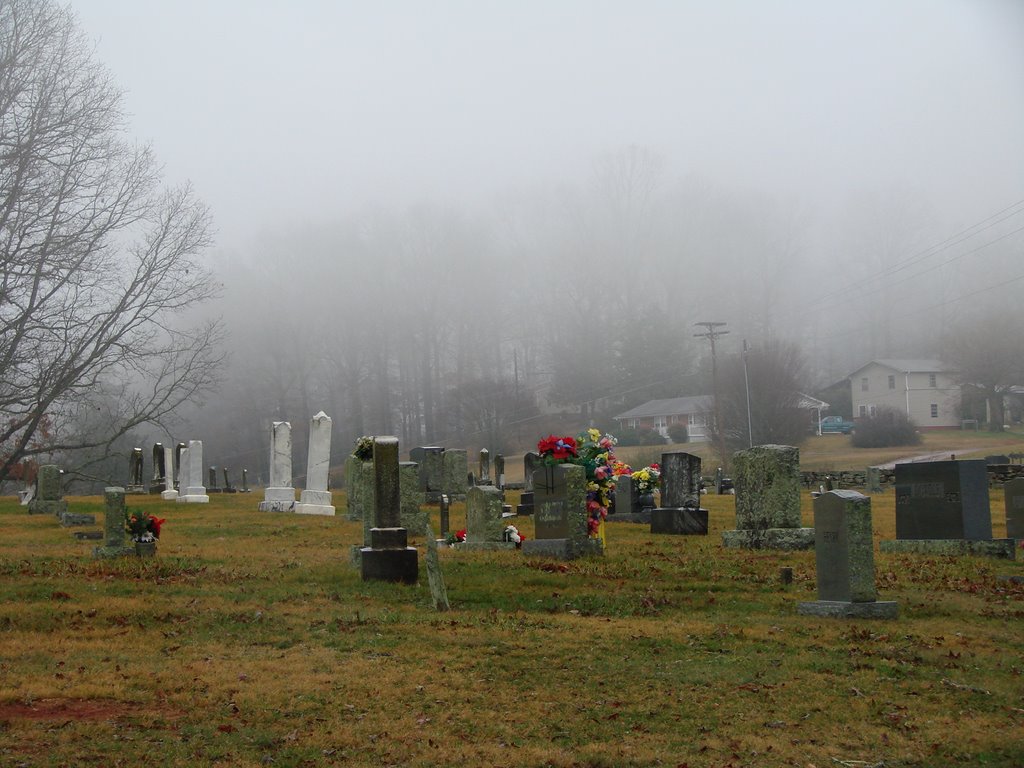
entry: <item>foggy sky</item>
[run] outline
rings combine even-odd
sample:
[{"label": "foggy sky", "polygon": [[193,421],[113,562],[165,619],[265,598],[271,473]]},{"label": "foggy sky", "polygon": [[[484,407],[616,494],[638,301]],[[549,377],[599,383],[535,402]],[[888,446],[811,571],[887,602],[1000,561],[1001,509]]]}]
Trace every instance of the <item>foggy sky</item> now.
[{"label": "foggy sky", "polygon": [[729,188],[761,190],[812,211],[819,247],[828,249],[829,226],[819,223],[840,214],[851,195],[894,189],[928,200],[947,235],[1024,197],[1024,4],[1013,0],[950,0],[651,2],[338,2],[306,0],[290,4],[231,0],[140,1],[71,0],[83,29],[126,95],[133,136],[152,143],[170,182],[190,180],[215,214],[219,248],[244,251],[269,230],[323,219],[371,201],[400,205],[421,200],[485,207],[502,190],[548,184],[585,175],[595,155],[635,143],[664,155],[674,175],[697,174]]}]

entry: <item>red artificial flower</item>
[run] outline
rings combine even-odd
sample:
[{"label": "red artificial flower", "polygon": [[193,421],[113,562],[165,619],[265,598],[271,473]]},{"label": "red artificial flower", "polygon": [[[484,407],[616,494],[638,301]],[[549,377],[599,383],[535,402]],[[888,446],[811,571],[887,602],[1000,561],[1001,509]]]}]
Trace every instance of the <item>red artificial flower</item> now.
[{"label": "red artificial flower", "polygon": [[157,518],[151,515],[149,519],[150,519],[150,527],[152,530],[154,538],[159,538],[162,525],[166,522],[166,519]]},{"label": "red artificial flower", "polygon": [[455,534],[456,540],[463,543],[466,539],[466,529],[460,529]]},{"label": "red artificial flower", "polygon": [[567,459],[577,455],[577,444],[575,439],[570,436],[558,437],[550,435],[538,441],[538,450],[542,455],[546,454],[557,460]]}]

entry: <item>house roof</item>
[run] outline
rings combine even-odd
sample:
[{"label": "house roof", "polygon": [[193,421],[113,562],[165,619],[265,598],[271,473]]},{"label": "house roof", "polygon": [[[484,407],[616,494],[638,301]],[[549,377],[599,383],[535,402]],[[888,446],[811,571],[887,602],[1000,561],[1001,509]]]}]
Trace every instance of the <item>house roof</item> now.
[{"label": "house roof", "polygon": [[641,418],[699,413],[707,412],[713,409],[713,398],[708,395],[693,396],[654,400],[649,401],[613,417],[614,419]]},{"label": "house roof", "polygon": [[863,365],[851,373],[847,378],[852,378],[870,365],[877,364],[894,370],[901,373],[926,373],[949,372],[955,369],[938,359],[874,359]]},{"label": "house roof", "polygon": [[798,393],[800,397],[798,404],[799,408],[810,409],[814,409],[819,408],[823,410],[829,408],[829,403],[804,393]]}]

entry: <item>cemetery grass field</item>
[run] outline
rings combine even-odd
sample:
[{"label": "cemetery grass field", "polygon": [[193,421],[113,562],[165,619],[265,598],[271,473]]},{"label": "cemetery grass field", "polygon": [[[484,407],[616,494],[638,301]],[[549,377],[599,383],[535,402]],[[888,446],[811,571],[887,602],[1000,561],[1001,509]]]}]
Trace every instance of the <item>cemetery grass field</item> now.
[{"label": "cemetery grass field", "polygon": [[[735,524],[732,496],[706,496],[712,534],[706,537],[651,536],[648,526],[609,522],[607,556],[566,563],[524,559],[521,553],[440,551],[452,612],[434,612],[422,560],[418,587],[362,582],[349,563],[349,546],[362,540],[360,524],[344,518],[344,494],[335,492],[336,518],[257,512],[259,493],[213,496],[209,505],[172,504],[155,497],[128,496],[128,505],[167,518],[156,559],[100,561],[91,558],[92,541],[77,541],[50,516],[29,516],[14,498],[0,499],[0,766],[690,766],[1022,766],[1024,760],[1024,584],[999,578],[1024,575],[1021,561],[875,554],[879,599],[899,601],[899,620],[851,621],[797,616],[795,603],[815,598],[814,553],[723,550],[719,533]],[[873,498],[875,540],[894,537],[894,498],[892,490]],[[103,514],[101,497],[70,497],[70,511]],[[1005,534],[1001,491],[992,492],[994,534]],[[793,568],[793,584],[781,585],[778,571]],[[812,523],[810,498],[804,495],[804,523]],[[516,524],[530,537],[532,521],[517,517]],[[465,507],[455,504],[452,521],[459,526]]]}]

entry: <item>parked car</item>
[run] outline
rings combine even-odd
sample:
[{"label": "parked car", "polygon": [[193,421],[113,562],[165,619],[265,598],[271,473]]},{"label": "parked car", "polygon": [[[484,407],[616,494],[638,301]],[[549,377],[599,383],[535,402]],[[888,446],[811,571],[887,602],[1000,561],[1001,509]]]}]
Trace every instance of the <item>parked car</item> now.
[{"label": "parked car", "polygon": [[837,433],[846,434],[851,434],[855,429],[855,423],[846,420],[840,416],[830,416],[820,419],[820,434],[833,434]]}]

